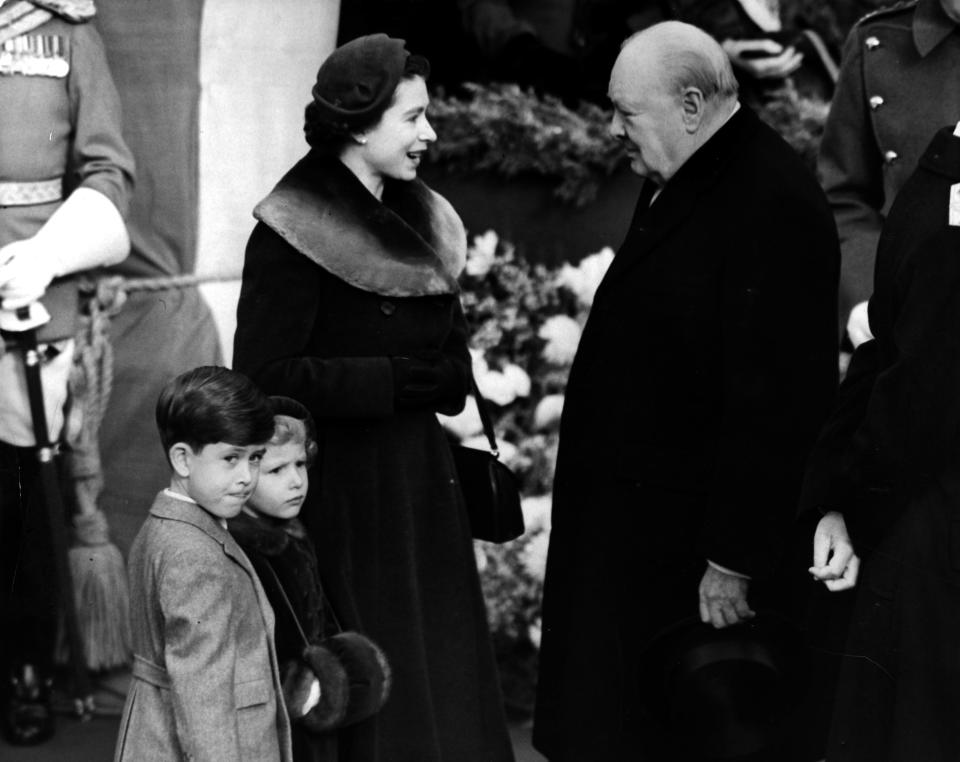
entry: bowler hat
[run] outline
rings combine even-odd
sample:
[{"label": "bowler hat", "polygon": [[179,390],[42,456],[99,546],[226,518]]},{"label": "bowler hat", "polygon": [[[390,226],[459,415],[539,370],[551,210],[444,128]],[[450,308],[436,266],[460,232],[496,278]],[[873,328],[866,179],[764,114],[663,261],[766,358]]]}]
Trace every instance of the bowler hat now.
[{"label": "bowler hat", "polygon": [[676,749],[678,760],[747,760],[772,759],[768,754],[785,742],[790,723],[802,695],[808,654],[799,630],[775,612],[761,612],[752,620],[719,630],[694,618],[685,619],[662,631],[642,653],[638,677],[646,710],[666,732],[667,739]]}]

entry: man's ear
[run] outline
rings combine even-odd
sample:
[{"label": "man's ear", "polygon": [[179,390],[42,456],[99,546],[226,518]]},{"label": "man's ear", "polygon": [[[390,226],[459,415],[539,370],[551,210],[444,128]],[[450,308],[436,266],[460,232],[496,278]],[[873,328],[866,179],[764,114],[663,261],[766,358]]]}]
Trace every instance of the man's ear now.
[{"label": "man's ear", "polygon": [[190,474],[193,454],[193,449],[187,444],[183,442],[177,442],[172,445],[168,452],[168,458],[175,473],[182,478],[187,478]]},{"label": "man's ear", "polygon": [[682,115],[684,125],[688,134],[696,133],[704,119],[705,111],[705,99],[702,91],[695,87],[687,87],[683,92],[681,97]]}]

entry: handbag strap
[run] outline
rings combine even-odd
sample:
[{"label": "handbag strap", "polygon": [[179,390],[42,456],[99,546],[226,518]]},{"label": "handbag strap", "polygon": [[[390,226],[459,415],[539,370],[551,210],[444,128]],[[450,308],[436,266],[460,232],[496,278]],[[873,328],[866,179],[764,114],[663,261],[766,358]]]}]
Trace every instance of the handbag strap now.
[{"label": "handbag strap", "polygon": [[484,433],[489,443],[493,456],[499,458],[499,450],[490,413],[485,399],[480,392],[474,376],[471,371],[470,378],[472,390],[475,398]]},{"label": "handbag strap", "polygon": [[275,571],[269,562],[265,561],[263,565],[267,570],[274,586],[278,591],[290,616],[296,626],[297,632],[303,644],[306,649],[310,644],[297,615]]},{"label": "handbag strap", "polygon": [[[297,629],[299,635],[305,646],[309,645],[309,641],[303,629],[299,619],[275,571],[269,562],[265,560],[264,564],[271,578],[271,582],[278,591]],[[338,633],[344,631],[334,610],[321,584],[320,593],[321,604],[324,608],[324,611],[330,615],[335,628]]]}]

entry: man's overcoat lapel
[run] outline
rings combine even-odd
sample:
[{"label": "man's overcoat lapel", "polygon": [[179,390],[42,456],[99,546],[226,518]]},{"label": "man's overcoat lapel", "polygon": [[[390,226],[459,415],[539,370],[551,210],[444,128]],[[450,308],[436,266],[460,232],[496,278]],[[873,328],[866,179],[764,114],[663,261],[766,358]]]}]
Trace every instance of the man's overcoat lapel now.
[{"label": "man's overcoat lapel", "polygon": [[731,154],[730,147],[740,136],[746,115],[742,112],[735,115],[704,145],[685,163],[652,203],[655,186],[648,179],[643,186],[630,228],[610,268],[606,280],[613,282],[648,257],[688,220],[698,206],[698,200],[718,182]]}]

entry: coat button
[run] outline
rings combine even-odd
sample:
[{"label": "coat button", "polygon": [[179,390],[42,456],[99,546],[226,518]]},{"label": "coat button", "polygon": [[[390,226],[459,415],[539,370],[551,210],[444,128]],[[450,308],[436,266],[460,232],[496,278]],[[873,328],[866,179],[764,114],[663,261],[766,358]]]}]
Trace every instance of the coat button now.
[{"label": "coat button", "polygon": [[865,39],[865,45],[868,50],[873,50],[877,48],[881,45],[879,38],[875,36],[870,36]]},{"label": "coat button", "polygon": [[892,150],[889,150],[884,153],[884,162],[887,164],[892,164],[898,160],[899,156],[897,152]]},{"label": "coat button", "polygon": [[875,95],[870,97],[868,101],[870,106],[871,110],[876,110],[885,103],[883,96]]},{"label": "coat button", "polygon": [[394,314],[396,310],[396,305],[389,301],[383,301],[380,305],[380,309],[383,314],[388,317]]}]

